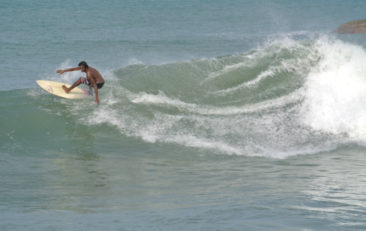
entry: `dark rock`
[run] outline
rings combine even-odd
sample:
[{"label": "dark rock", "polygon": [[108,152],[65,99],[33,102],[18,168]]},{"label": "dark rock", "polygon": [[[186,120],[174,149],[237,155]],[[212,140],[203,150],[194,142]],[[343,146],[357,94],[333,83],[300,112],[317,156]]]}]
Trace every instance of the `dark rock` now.
[{"label": "dark rock", "polygon": [[340,26],[334,31],[335,33],[344,34],[351,34],[366,33],[366,20],[354,20]]}]

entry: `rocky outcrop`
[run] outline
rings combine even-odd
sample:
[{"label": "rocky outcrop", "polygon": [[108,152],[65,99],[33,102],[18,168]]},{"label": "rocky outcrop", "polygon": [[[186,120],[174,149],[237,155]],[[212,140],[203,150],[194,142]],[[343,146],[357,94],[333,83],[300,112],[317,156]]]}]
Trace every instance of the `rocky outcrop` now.
[{"label": "rocky outcrop", "polygon": [[334,31],[335,33],[344,34],[351,34],[366,33],[366,20],[354,20],[342,25],[339,27]]}]

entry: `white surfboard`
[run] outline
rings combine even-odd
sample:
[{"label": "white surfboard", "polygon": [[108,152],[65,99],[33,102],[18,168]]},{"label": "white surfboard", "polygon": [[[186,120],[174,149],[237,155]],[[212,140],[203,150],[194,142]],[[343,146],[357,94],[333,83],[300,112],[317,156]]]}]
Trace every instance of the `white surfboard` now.
[{"label": "white surfboard", "polygon": [[87,98],[91,97],[88,90],[85,90],[77,87],[73,89],[68,93],[67,93],[63,90],[62,85],[65,85],[66,87],[70,87],[70,85],[58,82],[45,80],[36,80],[37,83],[41,88],[50,93],[57,96],[70,99],[78,99]]}]

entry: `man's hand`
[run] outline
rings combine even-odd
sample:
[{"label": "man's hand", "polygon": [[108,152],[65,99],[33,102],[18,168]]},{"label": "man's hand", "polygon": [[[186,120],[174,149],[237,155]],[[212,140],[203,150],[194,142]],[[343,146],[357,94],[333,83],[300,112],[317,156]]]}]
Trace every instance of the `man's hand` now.
[{"label": "man's hand", "polygon": [[57,70],[56,72],[60,74],[62,74],[66,71],[62,70]]}]

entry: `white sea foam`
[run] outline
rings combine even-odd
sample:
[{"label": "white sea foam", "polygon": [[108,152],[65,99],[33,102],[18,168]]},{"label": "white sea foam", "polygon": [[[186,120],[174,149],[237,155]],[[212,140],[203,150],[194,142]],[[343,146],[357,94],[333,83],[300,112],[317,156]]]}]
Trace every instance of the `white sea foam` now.
[{"label": "white sea foam", "polygon": [[252,87],[256,85],[265,79],[274,75],[275,71],[271,69],[269,69],[262,72],[254,79],[243,83],[234,87],[221,90],[213,92],[216,94],[222,95],[235,92],[244,88]]},{"label": "white sea foam", "polygon": [[158,105],[178,108],[180,110],[205,115],[233,115],[238,114],[259,112],[265,110],[281,107],[293,103],[295,103],[302,99],[303,95],[302,89],[298,89],[290,94],[277,98],[265,101],[259,103],[240,106],[234,106],[218,107],[201,105],[190,103],[186,103],[180,100],[176,99],[171,99],[161,92],[157,95],[145,93],[135,94],[130,95],[132,102],[138,104],[143,104]]},{"label": "white sea foam", "polygon": [[235,70],[243,67],[248,66],[248,64],[243,62],[241,63],[226,65],[221,69],[221,70],[210,73],[207,78],[203,81],[200,83],[202,84],[206,82],[211,81],[215,79],[220,76],[224,75]]},{"label": "white sea foam", "polygon": [[330,41],[327,39],[320,39],[316,45],[316,48],[322,57],[321,61],[308,76],[305,85],[306,89],[305,98],[302,110],[303,117],[302,119],[304,123],[314,129],[333,134],[340,134],[344,133],[355,139],[366,139],[366,65],[366,51],[361,47],[343,42],[338,40]]}]

